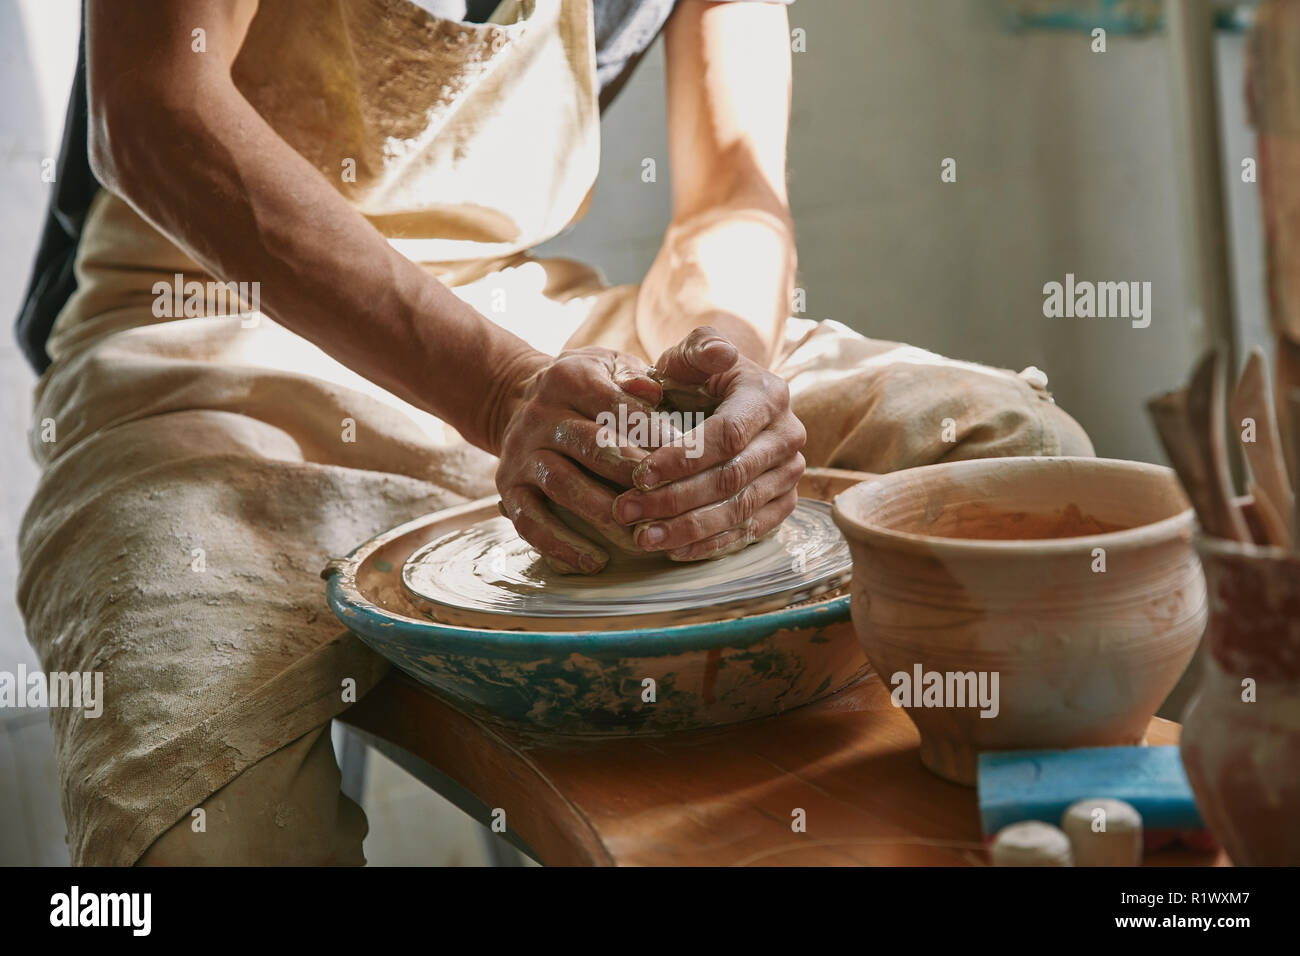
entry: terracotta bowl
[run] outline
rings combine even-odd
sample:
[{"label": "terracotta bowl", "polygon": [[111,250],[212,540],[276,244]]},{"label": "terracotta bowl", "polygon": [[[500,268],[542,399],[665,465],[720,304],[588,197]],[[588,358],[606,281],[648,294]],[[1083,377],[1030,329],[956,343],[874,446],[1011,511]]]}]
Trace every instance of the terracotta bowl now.
[{"label": "terracotta bowl", "polygon": [[1192,543],[1194,516],[1172,470],[1144,463],[1086,458],[1017,458],[967,461],[916,468],[870,479],[835,498],[834,518],[850,542],[854,563],[850,605],[855,630],[870,662],[921,732],[921,761],[939,776],[971,786],[980,751],[1140,744],[1151,717],[1185,670],[1206,625],[1206,586]]}]

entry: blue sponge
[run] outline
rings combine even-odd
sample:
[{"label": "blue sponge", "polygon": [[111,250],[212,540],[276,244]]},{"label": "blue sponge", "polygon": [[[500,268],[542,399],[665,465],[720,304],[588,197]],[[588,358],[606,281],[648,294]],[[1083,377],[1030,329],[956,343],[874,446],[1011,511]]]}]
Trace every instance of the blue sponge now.
[{"label": "blue sponge", "polygon": [[1133,805],[1141,815],[1145,830],[1203,831],[1204,827],[1175,746],[1111,747],[982,753],[978,760],[978,796],[983,832],[990,837],[1007,825],[1026,820],[1038,820],[1058,825],[1066,808],[1079,800],[1095,797],[1115,798]]}]

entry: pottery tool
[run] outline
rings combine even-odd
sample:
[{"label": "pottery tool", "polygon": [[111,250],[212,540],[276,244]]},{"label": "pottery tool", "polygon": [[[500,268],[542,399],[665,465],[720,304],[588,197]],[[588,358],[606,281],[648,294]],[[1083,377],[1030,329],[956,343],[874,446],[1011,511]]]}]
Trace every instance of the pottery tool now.
[{"label": "pottery tool", "polygon": [[1293,529],[1276,509],[1269,498],[1253,480],[1249,488],[1253,499],[1243,505],[1243,512],[1251,533],[1251,539],[1255,544],[1290,549],[1293,539]]},{"label": "pottery tool", "polygon": [[441,536],[413,553],[402,568],[402,581],[409,597],[436,621],[460,626],[499,629],[557,630],[665,626],[703,620],[713,621],[773,610],[816,597],[848,582],[852,569],[848,546],[832,521],[829,505],[802,498],[791,516],[772,534],[737,553],[706,562],[613,563],[598,575],[564,575],[552,571],[504,518],[494,517]]},{"label": "pottery tool", "polygon": [[1073,865],[1071,842],[1067,835],[1056,826],[1038,821],[1026,821],[1010,825],[998,833],[990,849],[991,860],[995,866],[1049,866],[1068,867]]},{"label": "pottery tool", "polygon": [[1136,866],[1141,864],[1143,853],[1143,837],[1142,818],[1133,806],[1123,801],[1109,798],[1090,798],[1073,803],[1062,817],[1061,828],[1069,838],[1075,865],[1083,867],[1100,866]]},{"label": "pottery tool", "polygon": [[1233,430],[1245,431],[1247,419],[1254,422],[1254,441],[1241,441],[1253,476],[1251,492],[1256,501],[1261,521],[1268,532],[1269,543],[1285,547],[1291,547],[1294,516],[1294,497],[1288,478],[1265,357],[1263,350],[1257,347],[1251,352],[1230,402]]},{"label": "pottery tool", "polygon": [[1300,463],[1297,459],[1300,449],[1296,436],[1300,428],[1289,408],[1289,397],[1293,391],[1300,390],[1300,341],[1292,338],[1284,332],[1279,332],[1275,337],[1276,348],[1275,365],[1275,393],[1277,397],[1279,423],[1285,460],[1293,482],[1297,481],[1297,476],[1300,472]]},{"label": "pottery tool", "polygon": [[980,755],[978,767],[978,797],[983,833],[991,835],[1016,822],[1031,820],[1056,823],[1074,803],[1098,794],[1130,804],[1140,815],[1148,830],[1181,832],[1205,830],[1176,746],[1139,746],[1027,751],[986,752]]},{"label": "pottery tool", "polygon": [[1224,362],[1220,350],[1212,348],[1197,366],[1188,385],[1186,403],[1190,434],[1203,465],[1208,484],[1209,498],[1207,503],[1212,512],[1212,523],[1207,530],[1216,536],[1231,540],[1249,542],[1251,537],[1241,513],[1232,501],[1234,496],[1226,449],[1224,426],[1225,388]]},{"label": "pottery tool", "polygon": [[1187,386],[1187,430],[1192,443],[1192,452],[1200,461],[1205,481],[1205,503],[1209,520],[1206,530],[1212,535],[1232,541],[1250,541],[1251,535],[1240,512],[1232,501],[1232,480],[1227,463],[1226,441],[1223,437],[1223,356],[1218,349],[1211,349],[1201,361]]},{"label": "pottery tool", "polygon": [[[1287,398],[1288,420],[1292,446],[1300,453],[1300,388],[1291,391]],[[1292,486],[1293,500],[1300,499],[1300,461],[1297,461],[1291,470],[1290,475]],[[1293,543],[1300,549],[1300,507],[1293,509]]]},{"label": "pottery tool", "polygon": [[1184,388],[1163,394],[1149,401],[1147,408],[1167,456],[1196,512],[1201,525],[1208,533],[1213,533],[1217,517],[1206,467],[1191,433],[1191,428],[1187,412],[1187,393]]}]

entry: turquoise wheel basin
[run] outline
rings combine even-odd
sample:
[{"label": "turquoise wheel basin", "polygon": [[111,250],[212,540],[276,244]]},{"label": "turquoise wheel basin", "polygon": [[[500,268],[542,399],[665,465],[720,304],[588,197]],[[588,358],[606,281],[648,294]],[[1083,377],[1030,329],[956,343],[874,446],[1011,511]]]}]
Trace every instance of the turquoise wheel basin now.
[{"label": "turquoise wheel basin", "polygon": [[[771,716],[832,694],[858,679],[869,668],[853,633],[847,593],[768,613],[713,622],[629,630],[546,632],[474,629],[432,621],[406,597],[399,574],[405,561],[419,547],[480,515],[488,499],[421,517],[378,536],[326,568],[328,602],[336,615],[359,638],[407,674],[452,703],[479,716],[558,734],[585,735],[653,734],[700,728]],[[821,469],[804,482],[820,498],[858,480],[856,472],[842,478]]]}]

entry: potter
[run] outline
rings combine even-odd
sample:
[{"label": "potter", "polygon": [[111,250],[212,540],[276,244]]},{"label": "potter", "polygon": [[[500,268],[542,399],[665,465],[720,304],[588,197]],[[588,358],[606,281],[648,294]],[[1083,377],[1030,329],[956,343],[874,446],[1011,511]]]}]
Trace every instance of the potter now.
[{"label": "potter", "polygon": [[[83,55],[63,154],[51,204],[57,214],[23,313],[23,345],[42,377],[33,420],[59,422],[59,439],[34,448],[44,475],[22,525],[20,607],[45,666],[112,659],[104,720],[55,722],[70,852],[74,863],[360,863],[365,817],[339,790],[329,723],[381,684],[387,664],[326,615],[320,565],[384,530],[497,492],[513,534],[595,590],[615,581],[628,537],[669,573],[704,579],[723,566],[673,567],[674,562],[761,557],[796,513],[800,477],[810,463],[881,473],[946,459],[1092,453],[1087,433],[1048,395],[1043,378],[961,361],[789,313],[798,262],[785,164],[792,79],[789,17],[780,3],[590,0],[504,0],[476,23],[403,0],[206,3],[189,15],[180,4],[85,0]],[[578,678],[594,702],[578,722],[611,733],[639,719],[670,727],[770,713],[839,688],[862,667],[857,648],[814,646],[820,612],[775,632],[731,605],[713,610],[740,623],[666,672],[690,677],[678,709],[660,717],[631,712],[617,653],[577,660],[593,642],[495,631],[557,682],[508,704],[522,719],[563,724],[562,681]],[[608,286],[595,268],[539,250],[600,202],[601,110],[655,36],[662,36],[670,174],[655,191],[669,221],[636,284]],[[624,407],[651,414],[664,406],[708,415],[687,445],[600,447],[598,414]],[[228,812],[229,836],[195,838],[185,814],[213,799],[257,805],[290,777],[311,807],[280,828],[256,812]],[[500,699],[498,679],[520,678],[520,658],[467,656],[451,625],[435,657],[467,700]],[[258,279],[256,328],[209,308],[206,282]],[[737,630],[760,656],[779,646],[791,663],[774,671],[742,662]],[[203,316],[196,295],[175,307],[175,275],[203,284]],[[812,551],[778,556],[782,575],[820,560]],[[196,16],[205,22],[207,54],[187,53]],[[660,651],[673,627],[624,639]],[[196,545],[209,552],[208,573],[194,573],[184,556]],[[925,423],[948,418],[953,439],[940,442]],[[639,50],[612,49],[636,33]],[[781,600],[816,600],[797,588]]]}]

